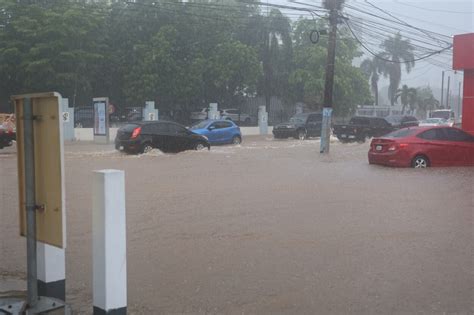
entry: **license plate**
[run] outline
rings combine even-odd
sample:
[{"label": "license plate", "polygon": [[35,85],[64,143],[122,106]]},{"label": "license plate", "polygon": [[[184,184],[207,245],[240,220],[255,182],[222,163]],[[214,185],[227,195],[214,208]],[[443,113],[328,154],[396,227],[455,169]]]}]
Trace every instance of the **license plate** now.
[{"label": "license plate", "polygon": [[382,149],[382,145],[376,145],[375,149],[378,151],[381,151]]},{"label": "license plate", "polygon": [[342,139],[343,138],[346,138],[348,136],[345,134],[341,134]]}]

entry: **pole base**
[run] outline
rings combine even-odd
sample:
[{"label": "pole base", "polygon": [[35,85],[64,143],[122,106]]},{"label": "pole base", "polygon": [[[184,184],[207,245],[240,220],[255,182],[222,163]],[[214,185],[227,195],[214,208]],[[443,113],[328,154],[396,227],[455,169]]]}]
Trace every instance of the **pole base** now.
[{"label": "pole base", "polygon": [[0,313],[4,313],[8,315],[20,315],[27,314],[25,315],[42,314],[59,314],[70,315],[71,311],[70,306],[66,305],[64,301],[58,299],[47,297],[38,297],[38,300],[34,308],[29,308],[25,299],[21,298],[4,298],[0,299]]}]

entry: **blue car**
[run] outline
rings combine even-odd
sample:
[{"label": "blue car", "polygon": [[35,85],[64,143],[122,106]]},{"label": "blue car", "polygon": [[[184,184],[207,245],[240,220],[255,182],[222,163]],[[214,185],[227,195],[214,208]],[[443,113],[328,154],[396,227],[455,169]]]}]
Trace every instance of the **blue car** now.
[{"label": "blue car", "polygon": [[203,135],[208,138],[209,143],[213,145],[218,144],[240,144],[242,141],[242,137],[240,129],[235,123],[229,120],[204,120],[190,127],[190,130],[197,134]]}]

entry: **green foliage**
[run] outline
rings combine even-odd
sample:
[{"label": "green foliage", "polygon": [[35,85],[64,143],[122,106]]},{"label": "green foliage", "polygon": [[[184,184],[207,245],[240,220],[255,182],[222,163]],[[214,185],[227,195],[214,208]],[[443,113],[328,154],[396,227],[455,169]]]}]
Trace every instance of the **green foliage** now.
[{"label": "green foliage", "polygon": [[[322,107],[325,78],[327,51],[327,36],[322,36],[318,44],[313,44],[309,39],[309,35],[312,30],[327,27],[322,21],[315,25],[314,21],[304,20],[299,20],[294,27],[295,44],[294,45],[294,69],[290,76],[290,90],[292,94],[293,101],[299,101],[304,102],[315,109],[319,109]],[[353,39],[352,40],[345,30],[341,28],[340,33],[343,33],[338,38],[336,53],[336,61],[334,87],[334,111],[335,115],[346,116],[353,112],[357,105],[364,104],[371,102],[370,89],[367,77],[361,69],[352,65],[353,59],[362,55]]]},{"label": "green foliage", "polygon": [[[327,27],[324,20],[300,20],[293,23],[277,9],[263,15],[255,4],[233,0],[217,1],[163,2],[142,1],[133,3],[128,2],[47,0],[28,1],[0,0],[0,100],[7,100],[11,94],[54,90],[69,98],[73,105],[85,105],[95,96],[109,96],[112,102],[119,106],[140,106],[147,100],[155,100],[160,108],[187,110],[215,101],[226,106],[238,106],[244,97],[259,95],[269,100],[271,96],[276,96],[288,103],[302,101],[316,108],[321,107],[327,50],[327,36],[322,36],[318,45],[309,42],[309,31]],[[336,114],[346,115],[358,104],[370,101],[369,81],[360,69],[352,66],[352,61],[361,54],[356,43],[342,28],[338,41],[334,95]]]},{"label": "green foliage", "polygon": [[[89,80],[90,72],[94,71],[94,64],[100,63],[103,59],[100,41],[103,18],[94,14],[84,14],[80,6],[63,6],[59,4],[50,8],[37,5],[13,4],[9,1],[2,1],[1,6],[5,8],[9,17],[0,32],[0,76],[8,80],[2,80],[1,95],[28,92],[35,92],[54,89],[60,91],[64,94],[73,96],[78,92],[87,93],[93,90]],[[90,10],[97,13],[102,12],[103,8],[99,5],[91,6]]]}]

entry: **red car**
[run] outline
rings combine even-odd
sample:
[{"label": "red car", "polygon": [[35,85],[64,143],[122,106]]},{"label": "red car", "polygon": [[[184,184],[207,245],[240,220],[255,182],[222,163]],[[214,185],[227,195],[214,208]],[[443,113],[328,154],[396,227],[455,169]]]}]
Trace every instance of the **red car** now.
[{"label": "red car", "polygon": [[390,166],[403,167],[425,168],[431,166],[474,166],[474,136],[469,134],[458,128],[443,126],[437,126],[435,127],[414,127],[401,129],[379,138],[374,138],[371,143],[370,149],[368,155],[369,164],[378,164]]}]

